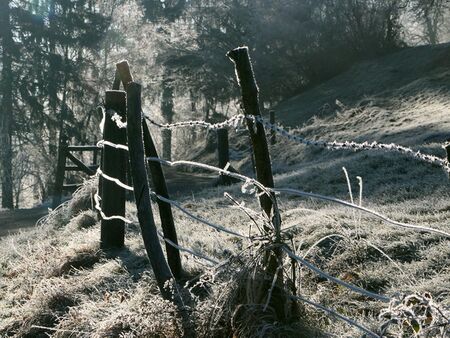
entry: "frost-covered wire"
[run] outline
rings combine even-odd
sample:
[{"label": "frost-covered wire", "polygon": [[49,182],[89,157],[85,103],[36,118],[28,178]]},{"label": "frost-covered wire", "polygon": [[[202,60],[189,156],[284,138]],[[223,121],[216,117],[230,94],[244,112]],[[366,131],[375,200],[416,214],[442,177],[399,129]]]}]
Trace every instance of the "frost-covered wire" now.
[{"label": "frost-covered wire", "polygon": [[257,121],[264,125],[266,128],[274,131],[280,135],[292,141],[309,146],[310,145],[335,150],[339,149],[359,151],[364,150],[379,150],[389,152],[396,152],[421,161],[436,165],[441,167],[449,173],[450,173],[450,167],[447,160],[436,156],[422,153],[413,149],[392,143],[390,144],[379,143],[375,141],[373,142],[367,142],[359,143],[352,141],[348,141],[340,142],[336,141],[310,140],[304,138],[290,133],[282,127],[271,123],[265,120],[260,116],[246,116],[246,118],[253,121]]},{"label": "frost-covered wire", "polygon": [[122,182],[118,179],[110,176],[106,174],[99,168],[97,168],[96,175],[101,177],[107,180],[115,183],[120,187],[126,190],[130,191],[134,191],[134,188]]},{"label": "frost-covered wire", "polygon": [[200,120],[195,120],[179,122],[173,123],[161,124],[155,121],[144,114],[145,119],[149,121],[152,124],[160,128],[165,129],[173,129],[187,127],[196,127],[205,128],[209,130],[214,130],[221,129],[227,127],[232,127],[236,128],[242,124],[245,119],[245,115],[241,114],[236,115],[229,119],[225,121],[218,123],[213,124]]},{"label": "frost-covered wire", "polygon": [[202,254],[193,251],[193,250],[186,248],[174,243],[174,242],[167,238],[159,231],[158,230],[158,234],[162,240],[163,240],[171,246],[179,250],[180,251],[186,252],[191,255],[195,257],[200,258],[207,261],[213,265],[210,266],[215,266],[219,264],[219,262]]},{"label": "frost-covered wire", "polygon": [[123,149],[121,150],[129,151],[129,150],[128,146],[121,144],[116,144],[109,141],[103,140],[99,140],[96,145],[103,148],[105,145],[111,147],[118,149]]},{"label": "frost-covered wire", "polygon": [[201,127],[212,130],[228,127],[238,128],[247,119],[252,121],[261,123],[265,128],[273,131],[285,138],[292,141],[309,146],[313,146],[335,150],[352,150],[356,151],[369,150],[374,150],[390,152],[397,152],[420,161],[439,166],[450,174],[450,166],[447,160],[436,156],[422,153],[413,149],[392,143],[388,144],[373,142],[367,142],[360,143],[352,141],[346,141],[342,142],[334,141],[310,140],[290,133],[282,126],[270,123],[261,116],[238,114],[223,122],[212,124],[204,121],[198,120],[179,122],[168,124],[160,124],[146,116],[145,117],[148,121],[159,128],[170,129],[189,127]]},{"label": "frost-covered wire", "polygon": [[332,315],[339,319],[344,321],[350,325],[357,328],[371,337],[380,338],[381,336],[377,334],[365,327],[351,319],[344,316],[340,314],[334,310],[328,308],[318,303],[316,303],[303,297],[299,296],[290,296],[291,299],[300,301],[308,304],[323,311]]},{"label": "frost-covered wire", "polygon": [[127,123],[122,121],[122,118],[115,110],[111,109],[107,109],[103,106],[101,104],[98,108],[102,113],[102,119],[99,126],[99,127],[102,133],[103,132],[107,113],[111,115],[110,117],[112,121],[116,124],[119,129],[124,129],[127,127]]},{"label": "frost-covered wire", "polygon": [[271,190],[277,193],[283,193],[305,197],[323,200],[332,202],[356,209],[372,215],[380,219],[389,224],[413,230],[434,233],[450,238],[450,233],[437,229],[421,226],[399,222],[393,220],[375,211],[352,203],[332,197],[322,195],[313,193],[310,193],[299,190],[287,188],[274,188],[269,190]]},{"label": "frost-covered wire", "polygon": [[128,224],[129,224],[133,223],[134,222],[124,217],[116,215],[110,216],[106,216],[106,215],[101,208],[100,204],[101,198],[98,194],[99,193],[95,193],[94,196],[95,206],[94,206],[97,211],[98,211],[100,215],[103,220],[121,220]]},{"label": "frost-covered wire", "polygon": [[220,225],[211,222],[193,214],[189,211],[181,206],[180,204],[175,201],[166,198],[155,193],[152,193],[152,196],[175,207],[191,218],[212,228],[216,230],[216,231],[223,232],[242,238],[247,238],[247,236],[238,233],[234,231],[228,229]]},{"label": "frost-covered wire", "polygon": [[333,282],[365,296],[371,298],[376,299],[383,302],[389,302],[390,298],[386,296],[380,295],[350,284],[328,274],[324,272],[317,267],[301,257],[295,254],[289,249],[285,246],[281,247],[288,255],[288,256],[304,265],[309,269],[321,276]]},{"label": "frost-covered wire", "polygon": [[241,174],[230,172],[230,171],[213,166],[191,161],[169,161],[154,157],[148,157],[147,160],[161,163],[161,164],[169,166],[191,166],[217,172],[221,174],[236,178],[244,182],[243,191],[252,192],[252,189],[245,188],[250,185],[256,186],[266,193],[270,195],[270,192],[279,193],[283,193],[322,200],[329,201],[362,211],[378,218],[389,224],[418,231],[434,233],[450,238],[450,234],[441,230],[394,221],[387,217],[373,210],[345,201],[335,198],[318,194],[310,193],[294,189],[284,188],[267,188],[254,179]]}]

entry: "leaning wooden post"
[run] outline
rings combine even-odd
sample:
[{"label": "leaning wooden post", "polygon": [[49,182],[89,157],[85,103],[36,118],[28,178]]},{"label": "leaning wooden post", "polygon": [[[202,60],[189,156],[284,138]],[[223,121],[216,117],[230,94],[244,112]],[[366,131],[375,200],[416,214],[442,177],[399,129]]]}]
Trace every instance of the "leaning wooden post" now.
[{"label": "leaning wooden post", "polygon": [[[177,234],[171,207],[169,203],[162,201],[158,199],[157,201],[164,237],[171,241],[176,245],[178,245]],[[167,199],[170,199],[164,174],[160,162],[148,161],[148,165],[151,175],[155,193]],[[173,274],[176,279],[180,279],[182,276],[182,268],[180,254],[178,249],[166,242],[166,250],[168,263]],[[145,151],[146,158],[147,157],[159,158],[158,154],[147,124],[143,118],[142,122]]]},{"label": "leaning wooden post", "polygon": [[52,205],[53,210],[60,205],[62,200],[62,195],[64,182],[65,172],[65,168],[67,152],[67,141],[64,135],[61,136],[62,139],[58,151],[58,156],[55,181],[53,196]]},{"label": "leaning wooden post", "polygon": [[[236,70],[237,77],[241,88],[242,98],[245,114],[257,118],[261,117],[259,105],[258,89],[249,56],[247,47],[239,47],[227,53],[227,56],[234,62]],[[264,127],[261,123],[246,119],[247,124],[253,148],[257,179],[260,183],[269,188],[273,188],[274,184],[269,151],[266,137]],[[271,219],[272,213],[273,201],[276,195],[268,196],[264,194],[260,196],[260,203],[267,216]]]},{"label": "leaning wooden post", "polygon": [[[270,132],[270,143],[271,145],[275,145],[276,143],[276,134],[275,130],[271,129]],[[274,110],[270,110],[269,113],[269,121],[271,125],[275,125],[275,112]]]},{"label": "leaning wooden post", "polygon": [[[165,238],[178,245],[177,235],[171,207],[168,203],[158,200],[158,204],[162,229]],[[161,164],[153,161],[148,161],[148,164],[154,185],[155,193],[165,198],[169,199],[168,189],[162,169]],[[177,279],[182,278],[182,268],[179,250],[168,243],[166,243],[166,250],[168,262],[173,275]],[[142,118],[142,125],[146,157],[158,157],[157,151],[146,122]],[[133,80],[128,61],[124,60],[116,64],[116,73],[123,84],[124,88],[128,88],[128,86]]]},{"label": "leaning wooden post", "polygon": [[162,294],[165,298],[170,298],[170,293],[166,284],[172,277],[172,275],[163,253],[158,237],[157,231],[152,212],[147,173],[145,165],[145,158],[143,142],[141,102],[141,87],[138,83],[130,82],[127,87],[127,131],[129,150],[129,154],[134,186],[134,193],[138,216],[144,243],[152,268],[160,290]]},{"label": "leaning wooden post", "polygon": [[[226,128],[222,128],[217,130],[217,136],[218,156],[219,168],[223,169],[228,164],[230,160],[229,155],[229,150],[228,131]],[[220,183],[223,184],[229,184],[230,182],[229,177],[221,174],[220,179]]]},{"label": "leaning wooden post", "polygon": [[[116,144],[126,144],[126,130],[123,128],[119,128],[115,122],[111,119],[110,109],[116,113],[124,120],[126,112],[126,93],[123,91],[107,91],[105,101],[106,115],[105,113],[103,136],[104,140]],[[125,217],[125,199],[126,191],[115,183],[105,178],[102,178],[101,204],[103,213],[108,217],[115,216]],[[126,176],[126,154],[124,150],[105,145],[103,150],[102,169],[104,174],[117,179],[122,182],[125,182]],[[124,246],[125,226],[124,221],[119,219],[102,219],[101,224],[101,249],[121,248]]]},{"label": "leaning wooden post", "polygon": [[[266,187],[270,188],[274,188],[274,183],[271,165],[271,161],[264,127],[262,123],[257,121],[261,116],[259,104],[259,91],[254,74],[247,47],[240,47],[228,52],[227,55],[234,63],[237,80],[241,88],[242,101],[246,115],[255,117],[255,121],[246,119],[254,154],[257,180]],[[261,290],[260,301],[263,302],[265,298],[270,296],[266,291],[270,289],[271,281],[277,274],[277,286],[273,291],[271,299],[269,301],[275,310],[278,316],[282,321],[285,317],[285,308],[286,300],[282,289],[283,285],[283,270],[277,268],[282,265],[282,251],[280,245],[275,245],[273,252],[268,251],[265,257],[266,272],[269,278],[263,285]],[[276,203],[275,193],[271,193],[269,197],[267,194],[262,194],[259,198],[261,206],[268,218],[272,220],[273,228],[276,244],[281,244],[280,232],[281,224],[281,220]],[[265,227],[266,232],[270,232],[272,229]]]}]

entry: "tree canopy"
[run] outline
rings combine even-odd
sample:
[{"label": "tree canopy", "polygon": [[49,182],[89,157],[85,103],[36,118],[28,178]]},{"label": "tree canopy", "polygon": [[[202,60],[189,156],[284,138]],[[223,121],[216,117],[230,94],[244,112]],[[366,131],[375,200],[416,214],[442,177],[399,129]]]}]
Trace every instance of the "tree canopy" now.
[{"label": "tree canopy", "polygon": [[[2,182],[2,207],[10,208],[19,205],[26,187],[35,200],[43,201],[50,196],[58,150],[64,140],[73,143],[94,143],[99,137],[97,125],[100,117],[96,115],[96,106],[101,103],[102,91],[111,86],[115,63],[125,57],[134,66],[136,78],[144,84],[145,103],[157,120],[168,121],[197,118],[211,120],[231,114],[239,109],[233,71],[225,56],[226,51],[241,45],[249,46],[264,106],[268,107],[332,77],[359,61],[392,52],[413,43],[438,43],[444,41],[450,31],[448,1],[439,0],[190,0],[6,0],[0,2],[0,59],[2,76],[0,82],[0,147]],[[170,150],[176,146],[168,132],[163,136],[164,154],[170,158]]]}]

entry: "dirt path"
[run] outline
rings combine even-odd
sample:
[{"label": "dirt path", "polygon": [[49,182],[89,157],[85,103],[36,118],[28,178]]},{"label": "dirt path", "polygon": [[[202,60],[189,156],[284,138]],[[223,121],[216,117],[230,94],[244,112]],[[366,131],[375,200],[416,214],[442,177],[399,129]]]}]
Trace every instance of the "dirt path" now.
[{"label": "dirt path", "polygon": [[0,212],[0,238],[9,234],[11,234],[21,230],[29,228],[35,225],[37,221],[48,213],[48,209],[45,207],[40,207],[38,208],[26,209],[22,209],[12,210]]}]

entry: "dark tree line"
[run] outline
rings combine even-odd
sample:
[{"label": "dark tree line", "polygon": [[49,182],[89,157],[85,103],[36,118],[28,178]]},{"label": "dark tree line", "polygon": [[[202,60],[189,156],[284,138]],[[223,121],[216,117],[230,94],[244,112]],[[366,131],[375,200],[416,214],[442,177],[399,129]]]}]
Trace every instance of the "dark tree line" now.
[{"label": "dark tree line", "polygon": [[[0,142],[2,178],[2,208],[13,208],[14,158],[24,150],[28,156],[20,158],[31,163],[30,174],[34,176],[42,201],[49,195],[58,147],[64,138],[74,138],[81,141],[89,137],[84,132],[84,126],[92,113],[85,108],[96,101],[97,94],[86,74],[98,71],[96,64],[91,61],[97,52],[97,45],[109,23],[109,19],[98,12],[98,7],[95,1],[81,0],[6,0],[0,2],[1,52],[2,73],[1,86],[1,107]],[[77,116],[77,109],[84,109],[82,117]]]}]

